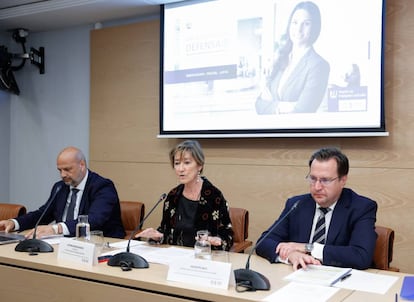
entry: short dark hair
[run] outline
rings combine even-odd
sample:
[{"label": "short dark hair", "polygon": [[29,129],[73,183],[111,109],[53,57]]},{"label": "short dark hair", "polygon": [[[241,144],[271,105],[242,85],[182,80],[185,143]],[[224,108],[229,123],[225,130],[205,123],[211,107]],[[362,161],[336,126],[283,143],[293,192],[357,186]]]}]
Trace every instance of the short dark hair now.
[{"label": "short dark hair", "polygon": [[337,165],[337,171],[338,177],[341,177],[347,175],[349,171],[349,161],[346,155],[341,152],[341,150],[335,147],[325,147],[318,150],[313,153],[309,160],[309,167],[310,169],[312,163],[315,159],[319,161],[326,161],[332,158],[336,159]]}]

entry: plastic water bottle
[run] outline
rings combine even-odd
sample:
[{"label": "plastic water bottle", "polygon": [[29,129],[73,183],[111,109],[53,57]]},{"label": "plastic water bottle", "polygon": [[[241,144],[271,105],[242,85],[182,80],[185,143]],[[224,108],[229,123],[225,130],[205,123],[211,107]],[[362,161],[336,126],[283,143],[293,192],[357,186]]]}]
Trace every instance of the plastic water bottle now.
[{"label": "plastic water bottle", "polygon": [[195,258],[211,260],[211,245],[209,241],[208,240],[208,231],[206,230],[199,230],[201,231],[197,231],[197,233],[195,245],[194,249],[195,253]]},{"label": "plastic water bottle", "polygon": [[88,215],[79,215],[78,218],[78,222],[76,226],[76,238],[79,240],[84,240],[89,241],[90,239],[90,225],[88,221]]}]

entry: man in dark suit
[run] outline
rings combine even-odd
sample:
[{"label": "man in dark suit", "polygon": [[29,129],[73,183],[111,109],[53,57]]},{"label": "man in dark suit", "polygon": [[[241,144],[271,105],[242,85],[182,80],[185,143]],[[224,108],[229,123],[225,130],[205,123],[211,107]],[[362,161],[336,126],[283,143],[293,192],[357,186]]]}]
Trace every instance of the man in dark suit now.
[{"label": "man in dark suit", "polygon": [[306,178],[310,185],[310,193],[293,197],[287,200],[285,208],[276,223],[287,213],[295,203],[299,201],[296,208],[282,220],[278,226],[273,228],[274,224],[262,234],[258,241],[267,236],[257,247],[256,253],[272,262],[280,262],[291,263],[294,269],[305,268],[307,264],[319,264],[360,269],[365,269],[371,267],[377,236],[375,230],[377,203],[369,198],[361,196],[350,189],[345,188],[349,167],[348,159],[338,148],[322,148],[314,153],[309,160],[309,173]]},{"label": "man in dark suit", "polygon": [[[106,237],[124,238],[125,233],[121,219],[120,207],[118,195],[115,187],[112,181],[101,176],[87,168],[86,160],[82,151],[74,147],[67,147],[60,152],[57,158],[57,168],[60,174],[62,180],[53,185],[49,199],[46,203],[37,210],[28,213],[22,216],[13,219],[0,221],[0,229],[7,231],[17,230],[21,231],[34,228],[42,213],[45,212],[43,217],[37,229],[36,234],[39,237],[56,234],[61,234],[69,236],[75,236],[75,231],[78,215],[88,215],[91,230],[102,230]],[[31,238],[35,229],[31,229],[26,235],[27,238]],[[51,205],[47,208],[49,201]]]}]

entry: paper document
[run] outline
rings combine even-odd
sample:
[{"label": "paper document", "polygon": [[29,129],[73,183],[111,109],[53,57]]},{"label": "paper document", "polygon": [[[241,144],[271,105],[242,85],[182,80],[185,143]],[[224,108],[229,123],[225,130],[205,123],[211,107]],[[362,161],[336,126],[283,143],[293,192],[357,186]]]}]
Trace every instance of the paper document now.
[{"label": "paper document", "polygon": [[150,246],[137,246],[131,249],[131,252],[135,253],[145,258],[148,262],[152,263],[156,263],[168,265],[177,261],[183,258],[192,259],[194,258],[194,251],[191,249],[185,249],[177,247],[169,246],[171,247]]},{"label": "paper document", "polygon": [[[128,244],[128,240],[123,240],[121,241],[110,243],[110,247],[113,248],[117,248],[119,249],[126,248]],[[146,245],[147,243],[143,241],[133,240],[131,240],[129,246],[130,244],[130,248],[134,246],[141,245]]]},{"label": "paper document", "polygon": [[[156,263],[168,265],[173,262],[179,259],[184,258],[194,258],[194,253],[193,249],[185,249],[171,246],[169,247],[154,245],[149,245],[147,242],[141,241],[132,240],[130,244],[130,252],[138,255],[142,257],[146,260],[151,263]],[[121,252],[125,252],[127,247],[128,241],[119,241],[121,242],[111,243],[110,246],[112,250],[105,252],[101,254],[102,257],[114,255]]]},{"label": "paper document", "polygon": [[263,299],[263,301],[278,301],[276,302],[285,301],[296,301],[317,302],[321,302],[326,301],[339,291],[339,288],[320,286],[321,285],[308,284],[295,282],[291,282],[285,286]]},{"label": "paper document", "polygon": [[329,266],[321,265],[308,265],[306,269],[301,269],[297,270],[285,277],[285,280],[305,283],[310,284],[315,284],[325,286],[331,286],[340,280],[348,277],[351,273],[352,269],[350,268],[345,268]]},{"label": "paper document", "polygon": [[359,270],[353,269],[350,277],[346,279],[341,282],[337,282],[334,286],[335,287],[348,289],[368,292],[381,294],[385,294],[390,288],[399,278],[395,276],[386,275],[379,273],[371,273]]},{"label": "paper document", "polygon": [[60,234],[58,235],[53,235],[43,236],[40,238],[41,240],[46,242],[52,245],[55,244],[60,244],[62,238],[67,238],[62,235],[64,234]]}]

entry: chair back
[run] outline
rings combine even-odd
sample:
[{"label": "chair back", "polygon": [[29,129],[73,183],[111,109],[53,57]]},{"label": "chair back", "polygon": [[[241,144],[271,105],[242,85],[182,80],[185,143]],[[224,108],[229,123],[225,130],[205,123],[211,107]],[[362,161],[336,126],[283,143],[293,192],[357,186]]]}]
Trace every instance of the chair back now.
[{"label": "chair back", "polygon": [[120,201],[121,215],[122,222],[126,233],[125,239],[129,239],[134,230],[137,228],[143,219],[145,214],[145,204],[141,202],[137,201]]},{"label": "chair back", "polygon": [[25,206],[18,204],[0,203],[0,220],[4,220],[13,218],[26,214],[27,211]]},{"label": "chair back", "polygon": [[252,241],[247,240],[248,236],[249,220],[249,213],[247,209],[234,207],[230,207],[229,210],[230,217],[232,224],[232,228],[234,233],[233,236],[233,245],[230,250],[232,252],[236,252],[243,253],[245,249],[252,245]]},{"label": "chair back", "polygon": [[394,230],[390,228],[382,226],[377,225],[375,229],[378,236],[377,238],[373,261],[373,268],[385,270],[398,271],[400,269],[389,266],[393,259],[393,252],[394,234]]}]

